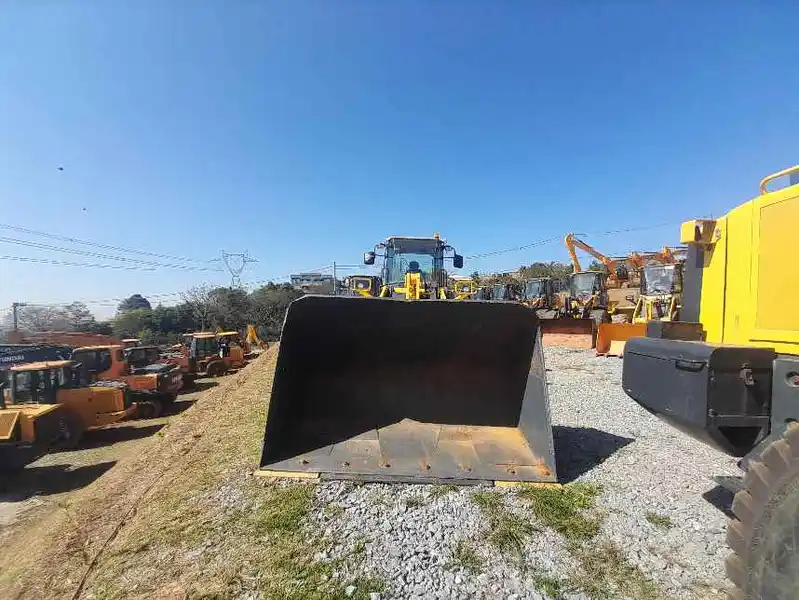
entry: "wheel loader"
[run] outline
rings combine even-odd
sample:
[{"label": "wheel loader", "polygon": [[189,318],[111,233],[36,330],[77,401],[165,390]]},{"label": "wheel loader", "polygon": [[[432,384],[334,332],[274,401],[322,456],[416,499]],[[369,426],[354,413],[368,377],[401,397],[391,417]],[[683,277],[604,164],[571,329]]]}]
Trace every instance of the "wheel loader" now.
[{"label": "wheel loader", "polygon": [[133,393],[138,415],[143,418],[153,418],[160,416],[164,406],[173,403],[182,385],[182,374],[177,366],[160,362],[134,368],[126,359],[125,351],[121,345],[76,347],[70,359],[79,363],[85,379],[92,382],[115,381],[127,384]]},{"label": "wheel loader", "polygon": [[128,418],[136,412],[132,391],[125,383],[112,381],[89,382],[81,364],[71,360],[17,364],[8,370],[8,385],[3,391],[6,408],[46,405],[57,405],[63,408],[67,416],[60,418],[59,425],[64,442],[71,446],[76,445],[84,431],[101,428]]},{"label": "wheel loader", "polygon": [[772,180],[787,175],[799,177],[799,166],[767,176],[761,181],[760,195],[717,219],[694,220],[683,224],[680,237],[688,247],[683,273],[683,302],[678,321],[654,321],[647,324],[647,336],[628,340],[624,357],[623,390],[644,408],[690,435],[738,458],[745,475],[741,481],[723,477],[716,481],[735,492],[731,519],[726,538],[732,551],[726,562],[726,571],[735,588],[729,596],[735,600],[787,600],[797,598],[799,587],[799,378],[799,313],[791,301],[799,296],[799,281],[789,267],[799,256],[799,178],[794,184],[772,192],[767,188]]},{"label": "wheel loader", "polygon": [[347,295],[365,297],[373,297],[378,296],[382,287],[382,283],[379,277],[371,275],[349,275],[345,281],[345,290]]},{"label": "wheel loader", "polygon": [[557,481],[543,356],[535,313],[519,303],[457,300],[448,288],[445,261],[451,260],[455,268],[461,268],[464,260],[438,235],[429,238],[392,236],[365,255],[365,264],[374,264],[378,255],[382,260],[382,286],[379,296],[365,298],[307,295],[292,302],[286,314],[268,410],[260,467],[261,475],[316,478],[360,479],[369,481],[472,484],[484,481]]}]

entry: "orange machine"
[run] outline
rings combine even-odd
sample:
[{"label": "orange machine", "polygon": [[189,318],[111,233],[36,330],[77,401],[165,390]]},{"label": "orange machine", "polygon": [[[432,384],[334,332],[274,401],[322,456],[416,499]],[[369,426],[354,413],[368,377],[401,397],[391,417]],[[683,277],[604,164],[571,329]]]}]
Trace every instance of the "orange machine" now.
[{"label": "orange machine", "polygon": [[231,368],[240,368],[246,365],[245,355],[249,352],[245,346],[245,342],[242,341],[240,334],[236,331],[224,331],[216,334],[216,338],[221,347],[227,346],[228,357],[223,356],[222,358],[229,358],[229,364]]},{"label": "orange machine", "polygon": [[182,386],[182,375],[179,367],[169,364],[152,364],[141,367],[132,367],[127,360],[122,346],[115,345],[111,346],[89,346],[75,349],[72,354],[72,360],[79,362],[88,380],[93,381],[116,381],[125,383],[131,388],[135,401],[139,408],[139,416],[150,418],[160,415],[164,405],[173,402]]}]

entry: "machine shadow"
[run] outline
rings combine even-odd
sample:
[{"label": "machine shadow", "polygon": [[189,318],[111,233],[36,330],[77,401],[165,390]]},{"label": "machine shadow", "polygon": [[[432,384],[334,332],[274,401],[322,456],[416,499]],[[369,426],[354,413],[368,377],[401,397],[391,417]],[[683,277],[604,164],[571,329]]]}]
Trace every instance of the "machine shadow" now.
[{"label": "machine shadow", "polygon": [[703,499],[725,514],[729,518],[734,518],[734,515],[732,511],[732,505],[735,494],[733,491],[720,485],[716,485],[715,487],[702,494]]},{"label": "machine shadow", "polygon": [[620,449],[634,441],[630,438],[619,436],[593,428],[588,428],[561,426],[555,425],[553,429],[553,437],[558,478],[559,483],[567,483],[571,482],[600,464]]},{"label": "machine shadow", "polygon": [[186,394],[201,392],[211,388],[215,387],[220,384],[216,381],[203,380],[194,382],[191,386],[182,389],[178,392],[179,396]]},{"label": "machine shadow", "polygon": [[[155,424],[141,427],[129,426],[119,426],[96,430],[86,433],[81,441],[78,449],[97,448],[111,445],[120,442],[136,440],[151,436],[159,431],[163,426],[163,424]],[[59,452],[69,452],[69,450],[62,450]]]},{"label": "machine shadow", "polygon": [[43,496],[68,492],[85,487],[93,482],[114,466],[117,461],[109,461],[96,464],[76,467],[66,464],[39,467],[33,466],[14,472],[4,473],[0,478],[0,502],[20,502],[35,496]]}]

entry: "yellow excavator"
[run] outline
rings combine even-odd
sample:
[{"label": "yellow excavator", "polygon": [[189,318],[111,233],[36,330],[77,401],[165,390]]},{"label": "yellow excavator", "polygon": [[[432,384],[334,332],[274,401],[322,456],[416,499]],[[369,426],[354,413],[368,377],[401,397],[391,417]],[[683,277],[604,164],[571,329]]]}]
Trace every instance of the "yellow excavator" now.
[{"label": "yellow excavator", "polygon": [[291,303],[285,318],[266,422],[260,469],[261,476],[354,479],[374,481],[472,484],[484,481],[557,481],[543,355],[538,334],[538,320],[534,312],[518,302],[457,300],[444,265],[450,261],[455,269],[463,267],[463,258],[439,236],[426,237],[392,236],[364,255],[366,265],[373,265],[380,257],[382,286],[377,297],[305,295]]},{"label": "yellow excavator", "polygon": [[[681,228],[682,242],[688,245],[683,275],[683,304],[678,321],[649,321],[646,336],[628,340],[623,365],[623,389],[631,398],[681,431],[740,459],[744,478],[718,477],[717,483],[735,493],[732,509],[734,515],[727,529],[727,541],[732,551],[726,562],[726,574],[735,587],[729,594],[733,600],[791,600],[799,597],[799,359],[799,313],[791,302],[799,296],[799,280],[789,267],[799,256],[799,165],[765,177],[760,183],[760,195],[718,218],[688,221]],[[770,192],[769,183],[784,176],[792,177],[792,185]]]}]

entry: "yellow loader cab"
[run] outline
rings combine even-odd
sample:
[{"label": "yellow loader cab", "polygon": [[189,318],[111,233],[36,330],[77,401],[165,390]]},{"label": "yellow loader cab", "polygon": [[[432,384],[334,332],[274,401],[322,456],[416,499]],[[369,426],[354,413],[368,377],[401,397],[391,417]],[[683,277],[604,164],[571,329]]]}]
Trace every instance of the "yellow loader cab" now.
[{"label": "yellow loader cab", "polygon": [[[380,297],[365,298],[307,295],[292,302],[285,318],[266,423],[260,467],[262,475],[400,482],[478,483],[485,480],[550,482],[557,481],[544,363],[535,313],[517,302],[457,301],[446,287],[445,261],[449,252],[455,268],[462,267],[462,258],[436,235],[432,238],[391,237],[375,249],[381,253],[384,286]],[[365,255],[366,264],[374,264],[377,251]]]},{"label": "yellow loader cab", "polygon": [[379,295],[382,287],[382,282],[379,276],[367,275],[351,275],[346,278],[345,286],[346,293],[351,296],[362,297],[374,297]]},{"label": "yellow loader cab", "polygon": [[453,298],[452,294],[447,287],[448,277],[444,266],[445,260],[452,260],[454,269],[463,268],[463,257],[455,252],[455,250],[436,234],[431,238],[393,236],[375,247],[375,251],[364,254],[364,264],[373,265],[377,256],[384,258],[381,276],[383,283],[379,297],[403,297],[410,300],[429,299],[433,298],[442,299]]},{"label": "yellow loader cab", "polygon": [[9,386],[4,390],[6,405],[10,407],[24,405],[60,405],[72,418],[68,425],[71,437],[77,440],[85,430],[97,429],[122,420],[134,414],[136,409],[130,389],[126,384],[117,382],[96,382],[89,385],[83,374],[80,364],[72,360],[31,363],[12,366],[8,372]]},{"label": "yellow loader cab", "polygon": [[476,295],[478,287],[476,282],[470,279],[450,279],[450,287],[455,300],[464,300],[473,298]]},{"label": "yellow loader cab", "polygon": [[[682,226],[681,239],[689,247],[683,271],[683,299],[678,321],[655,321],[647,324],[647,336],[628,340],[624,357],[623,390],[643,407],[687,433],[734,456],[743,457],[739,464],[746,474],[742,481],[718,480],[736,493],[732,507],[735,517],[728,526],[727,541],[733,551],[726,562],[727,574],[736,587],[730,597],[751,600],[784,600],[795,598],[799,576],[799,435],[799,327],[799,280],[791,267],[799,260],[799,166],[763,178],[759,196],[737,207],[720,218],[689,221]],[[767,189],[772,179],[790,174],[793,185],[772,192]]]}]

